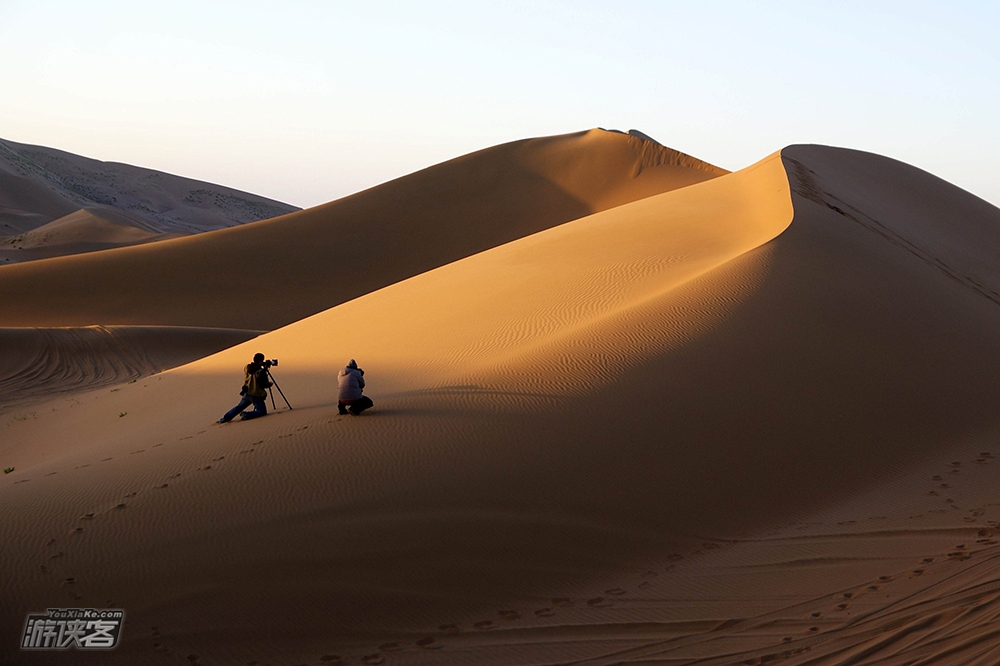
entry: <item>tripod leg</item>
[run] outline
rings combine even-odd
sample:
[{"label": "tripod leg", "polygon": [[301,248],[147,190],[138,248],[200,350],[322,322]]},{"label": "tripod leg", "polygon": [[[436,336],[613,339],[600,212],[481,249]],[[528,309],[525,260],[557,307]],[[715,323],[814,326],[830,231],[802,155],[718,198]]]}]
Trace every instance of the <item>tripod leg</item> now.
[{"label": "tripod leg", "polygon": [[[289,411],[293,409],[284,394],[280,387],[274,379],[270,372],[268,370],[268,375],[272,384],[278,389],[279,393],[285,402],[289,409]],[[273,399],[273,392],[272,394],[272,401]]]},{"label": "tripod leg", "polygon": [[271,398],[272,404],[272,410],[276,412],[276,407],[275,402],[273,396],[273,392],[269,387],[268,392]]}]

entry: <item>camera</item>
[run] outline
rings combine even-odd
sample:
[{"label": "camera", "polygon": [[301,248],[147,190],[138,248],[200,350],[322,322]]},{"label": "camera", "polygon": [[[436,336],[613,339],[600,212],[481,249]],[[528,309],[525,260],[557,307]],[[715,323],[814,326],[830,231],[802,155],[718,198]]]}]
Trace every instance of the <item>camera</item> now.
[{"label": "camera", "polygon": [[264,363],[265,367],[276,366],[278,365],[278,359],[273,359],[269,360],[265,360]]}]

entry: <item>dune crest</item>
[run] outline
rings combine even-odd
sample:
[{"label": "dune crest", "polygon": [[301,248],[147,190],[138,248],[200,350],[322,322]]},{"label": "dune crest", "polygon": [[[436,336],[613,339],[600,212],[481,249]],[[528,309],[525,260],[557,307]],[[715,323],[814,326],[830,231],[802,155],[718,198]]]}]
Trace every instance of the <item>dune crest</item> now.
[{"label": "dune crest", "polygon": [[[630,201],[716,177],[724,171],[636,137],[597,130],[573,134],[514,142],[463,156],[325,205],[262,222],[100,254],[79,255],[0,268],[0,298],[5,304],[1,326],[155,325],[274,329],[412,276],[524,236]],[[84,302],[86,295],[96,292],[114,294],[98,303]]]}]

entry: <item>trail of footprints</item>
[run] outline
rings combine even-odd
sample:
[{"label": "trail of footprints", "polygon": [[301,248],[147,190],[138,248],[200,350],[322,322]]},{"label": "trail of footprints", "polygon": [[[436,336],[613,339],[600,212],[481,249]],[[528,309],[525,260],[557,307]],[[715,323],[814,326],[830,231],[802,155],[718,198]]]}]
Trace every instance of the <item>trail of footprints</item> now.
[{"label": "trail of footprints", "polygon": [[[835,631],[850,619],[852,603],[868,594],[885,590],[887,585],[925,575],[931,565],[941,566],[949,562],[960,562],[972,559],[974,552],[968,544],[958,543],[944,556],[923,557],[913,568],[903,572],[882,575],[852,591],[838,593],[819,610],[812,611],[804,621],[807,626],[803,633],[804,637],[824,634],[824,628],[814,622],[821,619],[835,621],[836,625],[826,631]],[[362,664],[375,665],[386,663],[386,655],[413,646],[426,649],[444,649],[448,636],[459,634],[465,631],[482,632],[503,629],[503,622],[521,619],[521,612],[513,609],[497,610],[497,619],[487,618],[472,623],[471,628],[464,628],[458,623],[440,624],[437,629],[441,636],[430,634],[412,643],[389,642],[379,645],[377,651],[361,656],[360,660]],[[532,615],[538,618],[556,617],[560,608],[586,607],[605,608],[613,606],[613,598],[629,595],[626,588],[611,588],[603,591],[603,595],[587,599],[553,598],[550,605],[532,610]],[[986,526],[979,530],[975,542],[982,550],[998,544],[995,537],[1000,530],[1000,521],[986,521]],[[810,648],[804,647],[793,651],[763,655],[745,660],[743,664],[754,665],[767,663],[778,657],[804,652]],[[658,576],[658,572],[649,570],[643,573],[635,587],[638,591],[651,588],[651,580]],[[344,664],[349,657],[328,653],[320,658],[322,663]],[[943,475],[934,475],[931,479],[939,484],[931,495],[940,495],[939,491],[951,488]],[[986,506],[969,510],[970,516],[963,518],[963,522],[975,522],[984,514]],[[989,452],[982,452],[973,462],[977,465],[988,464],[996,458]],[[707,541],[695,554],[721,548],[723,544]],[[948,464],[948,474],[961,474],[962,461],[954,461]],[[946,498],[946,508],[937,511],[950,511],[959,509],[951,498]],[[795,642],[795,636],[783,636],[776,648]],[[685,558],[675,552],[666,559],[675,562]],[[872,516],[869,520],[887,520],[888,516]],[[838,523],[842,525],[858,524],[856,519]],[[672,563],[663,568],[664,572],[674,568]],[[720,628],[736,623],[727,620]]]},{"label": "trail of footprints", "polygon": [[[918,566],[906,572],[882,575],[857,590],[841,593],[839,600],[824,609],[811,612],[808,620],[835,619],[850,614],[851,603],[864,595],[879,591],[895,581],[923,576],[931,565],[940,565],[947,562],[962,562],[972,558],[975,551],[967,543],[959,543],[943,557],[926,557],[921,559]],[[628,589],[615,587],[603,591],[603,595],[586,599],[552,598],[550,604],[530,611],[535,618],[556,617],[558,609],[575,607],[606,608],[613,606],[613,598],[628,596]],[[411,643],[389,642],[380,644],[376,651],[360,656],[361,663],[376,666],[385,662],[385,654],[413,647],[428,650],[444,649],[445,645],[433,632]],[[67,544],[86,530],[83,525],[77,525],[69,532],[63,545],[54,537],[45,544],[48,549],[48,562],[40,565],[40,573],[54,575],[66,553]],[[472,623],[471,631],[482,632],[501,629],[505,623],[523,619],[518,609],[500,609],[495,618],[486,618]],[[942,473],[931,477],[934,486],[927,494],[934,497],[942,497],[945,507],[930,512],[946,512],[961,510],[952,497],[944,497],[953,486]],[[980,551],[997,545],[996,534],[1000,529],[1000,521],[990,520],[978,531],[975,543]],[[101,512],[94,511],[81,515],[78,522],[90,522],[100,515],[127,509],[129,500],[137,496],[138,490],[126,495],[121,502]],[[75,576],[65,576],[60,585],[75,603],[85,599],[78,591],[79,582]],[[169,653],[158,628],[154,626],[151,630],[152,647],[155,652]],[[442,638],[469,630],[456,623],[447,623],[437,626]],[[643,573],[635,587],[639,590],[647,590],[658,573],[651,570]],[[326,654],[319,657],[320,662],[334,666],[345,663],[348,657],[336,654]],[[962,522],[975,523],[982,517],[986,506],[969,510]],[[990,452],[981,452],[972,464],[985,465],[996,459]],[[961,473],[962,461],[952,461],[947,472],[950,479]],[[699,554],[722,547],[720,543],[706,542],[694,553]],[[811,624],[803,633],[807,636],[823,634],[822,626]],[[168,489],[170,480],[180,477],[182,473],[178,471],[152,490]],[[775,655],[764,655],[744,661],[749,665],[763,663]],[[265,440],[254,441],[239,454],[253,453]],[[201,661],[197,655],[189,654],[185,659],[194,665]],[[674,562],[684,559],[678,552],[667,557],[668,561]],[[794,642],[794,636],[783,636],[782,644]],[[200,471],[212,470],[212,464],[196,468]],[[211,459],[213,463],[224,461],[225,455]],[[107,607],[115,607],[114,599],[105,601]],[[676,565],[668,563],[662,571],[668,571]],[[73,469],[89,468],[89,463],[80,465]],[[852,521],[842,521],[841,525],[856,524]],[[921,517],[925,514],[910,515],[910,519]],[[250,661],[246,666],[256,666],[257,662]],[[144,453],[142,448],[130,454]],[[114,459],[109,457],[100,461],[107,462]],[[278,437],[291,437],[292,432]],[[886,518],[878,515],[871,520]],[[17,481],[21,484],[31,479]],[[150,448],[164,445],[160,443]]]}]

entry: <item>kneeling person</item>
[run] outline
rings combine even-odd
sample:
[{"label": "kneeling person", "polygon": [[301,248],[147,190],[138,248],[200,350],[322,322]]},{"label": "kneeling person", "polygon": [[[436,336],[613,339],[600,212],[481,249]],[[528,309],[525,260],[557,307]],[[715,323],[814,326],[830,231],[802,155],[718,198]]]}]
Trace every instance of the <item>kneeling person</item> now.
[{"label": "kneeling person", "polygon": [[361,393],[366,385],[363,377],[364,371],[358,367],[354,359],[351,359],[347,366],[338,373],[338,388],[339,396],[338,408],[341,415],[349,412],[353,415],[358,415],[367,409],[373,406],[373,401]]},{"label": "kneeling person", "polygon": [[[268,368],[271,364],[265,361],[263,353],[256,353],[252,362],[245,367],[245,378],[241,392],[242,397],[239,403],[219,420],[219,423],[228,423],[239,413],[243,421],[267,415],[266,403],[267,389],[271,385],[268,379]],[[255,411],[249,412],[242,411],[252,403]]]}]

